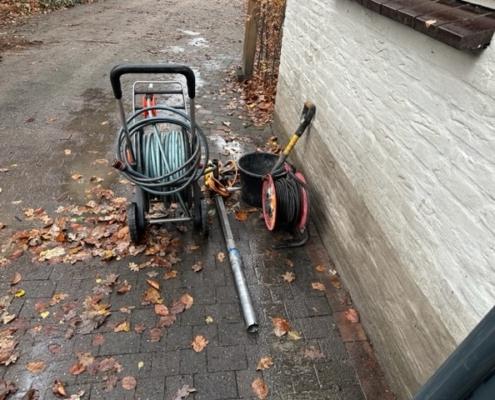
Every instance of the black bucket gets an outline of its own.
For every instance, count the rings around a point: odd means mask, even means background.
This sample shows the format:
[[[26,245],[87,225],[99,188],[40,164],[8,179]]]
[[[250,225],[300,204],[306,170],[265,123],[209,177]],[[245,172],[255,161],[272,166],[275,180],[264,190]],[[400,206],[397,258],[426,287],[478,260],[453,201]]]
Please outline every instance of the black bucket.
[[[270,153],[258,152],[254,152],[243,155],[238,162],[238,166],[240,171],[241,185],[241,196],[243,201],[254,207],[262,207],[262,187],[263,177],[270,172],[278,159],[277,155]],[[275,175],[283,174],[283,172],[280,173]]]

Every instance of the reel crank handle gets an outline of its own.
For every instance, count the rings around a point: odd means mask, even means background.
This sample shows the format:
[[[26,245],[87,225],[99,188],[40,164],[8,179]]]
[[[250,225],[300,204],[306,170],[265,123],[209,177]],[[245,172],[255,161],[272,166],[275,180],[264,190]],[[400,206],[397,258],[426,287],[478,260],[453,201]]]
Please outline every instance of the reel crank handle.
[[[313,119],[316,111],[316,106],[310,101],[305,101],[301,115],[301,121],[298,127],[290,139],[289,142],[281,153],[277,161],[271,171],[271,175],[280,168],[283,167],[282,166],[300,138],[306,130],[309,125]]]

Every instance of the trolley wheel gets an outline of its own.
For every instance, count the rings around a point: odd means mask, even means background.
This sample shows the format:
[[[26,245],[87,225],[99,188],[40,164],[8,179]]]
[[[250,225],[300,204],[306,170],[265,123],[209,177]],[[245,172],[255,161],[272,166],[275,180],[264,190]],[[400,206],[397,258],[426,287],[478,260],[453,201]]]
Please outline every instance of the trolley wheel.
[[[138,210],[142,210],[142,226],[144,226],[145,225],[144,214],[149,211],[150,203],[150,194],[141,188],[140,187],[136,187],[135,196],[135,202],[138,208]]]
[[[272,175],[268,174],[263,180],[262,189],[262,205],[263,215],[266,227],[270,231],[274,231],[276,227],[277,217],[277,196],[276,192],[275,185]]]
[[[128,205],[127,211],[127,217],[130,236],[132,243],[138,244],[142,241],[144,234],[144,226],[139,223],[139,213],[138,207],[136,203],[133,202]]]

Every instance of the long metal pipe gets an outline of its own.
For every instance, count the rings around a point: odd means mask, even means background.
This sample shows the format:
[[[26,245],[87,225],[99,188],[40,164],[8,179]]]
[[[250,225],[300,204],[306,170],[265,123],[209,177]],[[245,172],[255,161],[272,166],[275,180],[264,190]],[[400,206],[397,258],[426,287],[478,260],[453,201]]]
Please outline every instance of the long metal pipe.
[[[231,268],[240,302],[243,315],[248,332],[253,333],[258,331],[258,324],[256,314],[254,310],[243,270],[243,265],[240,253],[236,246],[228,218],[223,199],[221,196],[217,195],[215,197],[216,206],[220,222],[224,236],[230,260]]]

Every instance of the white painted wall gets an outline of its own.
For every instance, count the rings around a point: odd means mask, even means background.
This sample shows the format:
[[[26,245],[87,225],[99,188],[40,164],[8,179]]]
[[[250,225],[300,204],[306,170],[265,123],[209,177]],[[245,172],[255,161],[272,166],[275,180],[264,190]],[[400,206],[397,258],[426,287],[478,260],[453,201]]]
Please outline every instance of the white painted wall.
[[[319,140],[332,154],[382,230],[401,261],[401,265],[428,299],[445,329],[458,344],[495,303],[495,43],[478,55],[461,52],[348,0],[288,0],[276,110],[277,117],[286,132],[292,130],[304,101],[311,98],[319,108],[311,135],[317,135],[319,139],[308,137],[302,141]],[[346,241],[357,240],[332,204],[317,204]],[[318,164],[307,162],[307,172],[313,179],[323,179]],[[429,374],[418,365],[416,380],[420,384]],[[404,300],[414,310],[416,299],[410,298]],[[348,283],[351,290],[360,290],[352,280]],[[411,362],[421,364],[411,353]],[[355,269],[372,267],[355,264]],[[406,343],[409,338],[396,338]],[[345,280],[347,271],[340,271]],[[301,145],[299,155],[306,150]]]

